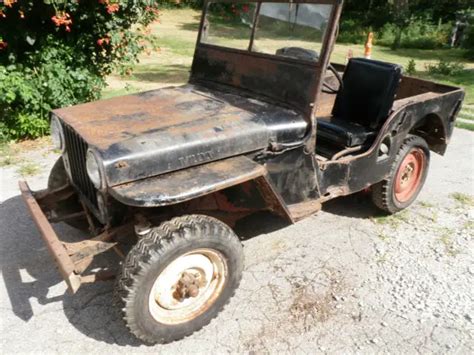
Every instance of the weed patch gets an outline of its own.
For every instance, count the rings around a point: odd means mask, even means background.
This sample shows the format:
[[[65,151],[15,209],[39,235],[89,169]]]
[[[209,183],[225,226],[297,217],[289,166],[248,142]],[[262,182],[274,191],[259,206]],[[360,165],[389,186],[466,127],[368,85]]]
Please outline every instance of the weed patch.
[[[462,206],[466,206],[473,207],[474,205],[474,197],[470,195],[458,192],[457,192],[450,194],[450,197]]]
[[[40,170],[40,166],[38,164],[32,163],[25,163],[18,168],[17,173],[22,176],[24,177],[28,176],[32,176],[38,174]]]

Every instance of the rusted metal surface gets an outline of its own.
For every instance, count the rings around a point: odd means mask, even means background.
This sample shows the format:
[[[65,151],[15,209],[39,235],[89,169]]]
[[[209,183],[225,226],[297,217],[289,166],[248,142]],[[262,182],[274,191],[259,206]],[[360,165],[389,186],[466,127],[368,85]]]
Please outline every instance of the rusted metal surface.
[[[416,95],[411,98],[403,98],[399,100],[403,102],[400,106],[395,103],[396,110],[392,112],[378,132],[377,137],[369,149],[354,155],[349,155],[336,160],[318,161],[318,178],[322,196],[327,195],[324,200],[361,191],[384,179],[390,173],[393,162],[400,147],[408,134],[416,134],[422,137],[428,142],[430,149],[440,154],[444,154],[454,126],[456,104],[464,99],[464,90],[440,85],[438,93],[429,92],[423,93],[425,87],[420,87],[420,92],[410,91]],[[384,141],[390,141],[389,154],[380,154],[380,148]],[[435,89],[437,84],[432,84],[429,89]]]
[[[80,275],[92,264],[93,257],[117,246],[117,242],[113,240],[116,234],[124,233],[132,227],[128,224],[108,230],[93,238],[87,239],[77,242],[62,242],[57,235],[32,192],[29,188],[26,182],[20,180],[19,185],[22,196],[26,204],[37,227],[41,234],[46,245],[57,265],[60,273],[68,286],[70,292],[75,293],[79,288],[82,283],[101,278],[101,276],[89,275],[85,277]],[[54,204],[54,199],[64,197],[54,191],[49,196],[46,189],[39,193],[42,200]]]
[[[336,197],[363,190],[387,177],[400,147],[409,134],[415,134],[425,139],[432,150],[441,154],[445,151],[464,97],[464,90],[409,77],[403,77],[390,113],[373,132],[372,141],[354,148],[340,147],[326,155],[316,149],[316,120],[331,117],[336,97],[321,90],[324,79],[331,86],[337,86],[335,77],[326,74],[341,9],[341,0],[307,1],[334,5],[318,61],[310,62],[299,59],[225,48],[199,43],[203,32],[199,33],[190,82],[186,85],[155,90],[56,110],[52,113],[61,119],[65,132],[66,150],[63,159],[52,174],[55,188],[32,194],[25,182],[19,182],[23,197],[46,243],[71,291],[76,292],[81,283],[113,277],[110,271],[82,276],[91,265],[95,256],[109,250],[114,250],[123,257],[123,252],[118,247],[122,236],[136,229],[139,239],[141,231],[177,215],[199,213],[213,216],[233,226],[237,220],[255,211],[269,210],[291,223],[317,212],[322,203]],[[94,235],[102,231],[98,236],[75,243],[61,243],[48,221],[75,219],[83,215],[87,217]],[[88,177],[85,164],[85,154],[90,147],[97,156],[105,184],[97,190]],[[185,276],[178,287],[181,297],[195,295],[195,281]],[[71,192],[76,192],[85,212],[69,208],[60,201],[75,202]],[[55,217],[48,212],[64,205],[62,214]],[[342,73],[346,66],[334,65]],[[206,26],[203,15],[200,27]],[[133,221],[135,215],[143,217]]]
[[[294,221],[281,195],[275,188],[270,181],[269,176],[263,176],[255,180],[256,183],[262,196],[266,202],[266,205],[268,209],[281,217],[289,222],[294,222]]]
[[[75,273],[75,265],[63,245],[58,238],[54,230],[51,226],[31,192],[26,182],[20,180],[19,185],[22,196],[31,214],[33,219],[45,242],[48,249],[55,260],[60,272],[67,284],[69,289],[73,293],[75,293],[81,284],[80,276]]]
[[[80,242],[72,243],[64,243],[64,247],[67,249],[72,261],[75,263],[77,263],[87,258],[92,257],[99,254],[104,252],[112,248],[118,244],[115,242],[105,242],[105,241],[90,239],[92,240],[85,240]]]
[[[105,271],[100,271],[96,273],[82,276],[81,280],[83,284],[88,283],[96,283],[94,282],[113,280],[116,276],[116,272],[112,270],[103,270]]]
[[[311,200],[292,205],[289,206],[289,211],[292,217],[292,218],[295,222],[305,218],[316,213],[321,210],[322,205],[319,201]]]
[[[242,51],[229,48],[223,48],[210,45],[200,44],[196,49],[191,76],[191,80],[199,82],[216,82],[244,90],[252,95],[259,95],[279,103],[293,107],[304,114],[306,120],[310,123],[310,115],[314,98],[311,94],[311,88],[317,85],[318,79],[317,74],[318,64],[299,63],[296,59],[292,61],[286,58],[266,56],[259,53]]]
[[[216,87],[212,89],[194,85],[187,85],[175,88],[167,88],[53,111],[76,131],[90,146],[95,149],[102,160],[108,185],[112,186],[189,167],[239,154],[267,148],[270,142],[284,143],[302,139],[307,130],[307,123],[302,115],[293,110],[258,100],[244,97],[241,93],[225,88]]]
[[[254,179],[265,174],[265,168],[244,156],[236,157],[202,165],[195,167],[131,183],[121,185],[111,188],[110,191],[113,197],[125,204],[140,207],[154,207],[179,203],[235,185]]]
[[[35,198],[38,202],[42,208],[52,209],[58,202],[65,200],[71,197],[75,192],[73,188],[69,185],[66,185],[59,188],[52,190],[48,189],[35,192]]]
[[[335,79],[326,73],[341,11],[341,1],[303,1],[334,5],[323,41],[319,60],[311,62],[296,58],[278,56],[205,44],[200,41],[206,22],[203,13],[189,84],[101,101],[53,111],[99,155],[108,186],[97,195],[106,199],[109,193],[120,203],[135,207],[153,207],[175,204],[212,193],[249,180],[259,170],[258,165],[265,166],[273,193],[268,191],[271,201],[275,193],[282,204],[293,205],[315,200],[325,200],[338,194],[351,193],[383,179],[393,158],[393,152],[407,133],[417,125],[416,119],[431,114],[438,119],[418,125],[417,132],[427,140],[433,150],[444,152],[453,124],[445,122],[456,114],[445,112],[462,99],[459,89],[403,76],[393,109],[397,112],[386,119],[394,124],[386,125],[378,132],[373,132],[374,142],[371,147],[336,150],[321,160],[315,153],[316,135],[316,116],[331,113],[335,96],[321,92],[322,81],[335,84]],[[214,161],[245,154],[256,161],[255,167],[228,165]],[[381,159],[377,151],[385,138],[391,145],[387,161]],[[105,224],[99,215],[96,202],[87,205],[98,219]],[[221,202],[220,210],[231,212],[225,198],[220,199],[212,198]],[[345,65],[334,65],[339,72],[344,71]],[[93,200],[97,197],[89,191],[86,195]],[[214,164],[222,170],[209,169]],[[423,102],[428,109],[417,106]],[[281,216],[289,213],[280,209]],[[423,131],[429,126],[432,130],[428,132]]]

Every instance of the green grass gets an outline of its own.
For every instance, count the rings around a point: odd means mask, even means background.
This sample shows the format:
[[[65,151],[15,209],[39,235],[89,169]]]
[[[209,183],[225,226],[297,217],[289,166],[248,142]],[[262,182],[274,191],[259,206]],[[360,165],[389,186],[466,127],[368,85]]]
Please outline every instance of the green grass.
[[[391,227],[395,229],[403,223],[408,223],[410,220],[410,216],[408,210],[404,210],[392,215],[382,215],[374,217],[372,219],[376,224],[385,225]]]
[[[445,250],[448,255],[453,257],[457,256],[460,252],[455,246],[453,241],[453,237],[454,231],[448,228],[441,228],[439,232],[440,232],[438,239],[444,246]]]
[[[18,156],[18,152],[16,149],[12,148],[10,144],[6,143],[2,143],[1,145],[0,143],[0,167],[7,167],[12,166],[17,164],[22,161],[21,160]]]
[[[431,208],[435,207],[435,205],[429,202],[425,201],[419,201],[418,203],[421,207],[426,208]]]
[[[456,127],[472,131],[474,131],[474,123],[470,123],[459,121],[456,122]]]
[[[450,197],[462,206],[474,207],[474,197],[464,193],[456,192],[451,194],[450,193]]]
[[[463,119],[464,120],[473,121],[474,124],[474,105],[465,104],[460,114],[459,113],[459,118]]]
[[[31,176],[38,174],[40,170],[40,166],[39,165],[35,163],[30,162],[22,165],[18,168],[17,173],[24,177]]]

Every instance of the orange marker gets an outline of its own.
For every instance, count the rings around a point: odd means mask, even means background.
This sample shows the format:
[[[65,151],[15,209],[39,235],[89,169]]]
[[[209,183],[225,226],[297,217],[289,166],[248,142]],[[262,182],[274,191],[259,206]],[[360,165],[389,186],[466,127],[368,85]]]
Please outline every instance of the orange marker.
[[[365,52],[364,54],[365,58],[370,59],[371,59],[372,53],[372,49],[373,43],[372,45],[374,35],[371,31],[368,35],[366,44],[365,45]]]

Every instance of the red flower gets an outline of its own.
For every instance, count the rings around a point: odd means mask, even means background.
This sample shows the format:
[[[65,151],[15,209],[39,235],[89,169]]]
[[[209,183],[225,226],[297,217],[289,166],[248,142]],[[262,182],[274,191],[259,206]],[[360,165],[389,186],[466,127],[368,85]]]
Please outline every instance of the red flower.
[[[5,6],[10,7],[12,7],[15,2],[16,4],[17,0],[5,0],[3,1]]]
[[[111,14],[119,10],[119,4],[111,4],[107,6],[107,11],[110,15]]]
[[[58,13],[54,16],[51,19],[57,27],[64,26],[66,31],[69,32],[71,31],[70,26],[72,23],[72,19],[71,19],[69,14],[65,12],[61,12],[59,13]]]
[[[7,48],[8,44],[9,43],[2,41],[4,40],[0,40],[0,50],[2,50],[6,48]]]
[[[100,46],[103,46],[105,44],[109,44],[110,42],[110,38],[106,37],[102,38],[101,38],[97,40],[97,44]]]
[[[250,5],[245,4],[242,6],[242,10],[244,13],[248,13],[250,9],[249,6]]]
[[[158,9],[150,6],[147,6],[146,9],[147,12],[151,12],[154,14],[152,15],[158,16],[160,12],[159,11]]]

